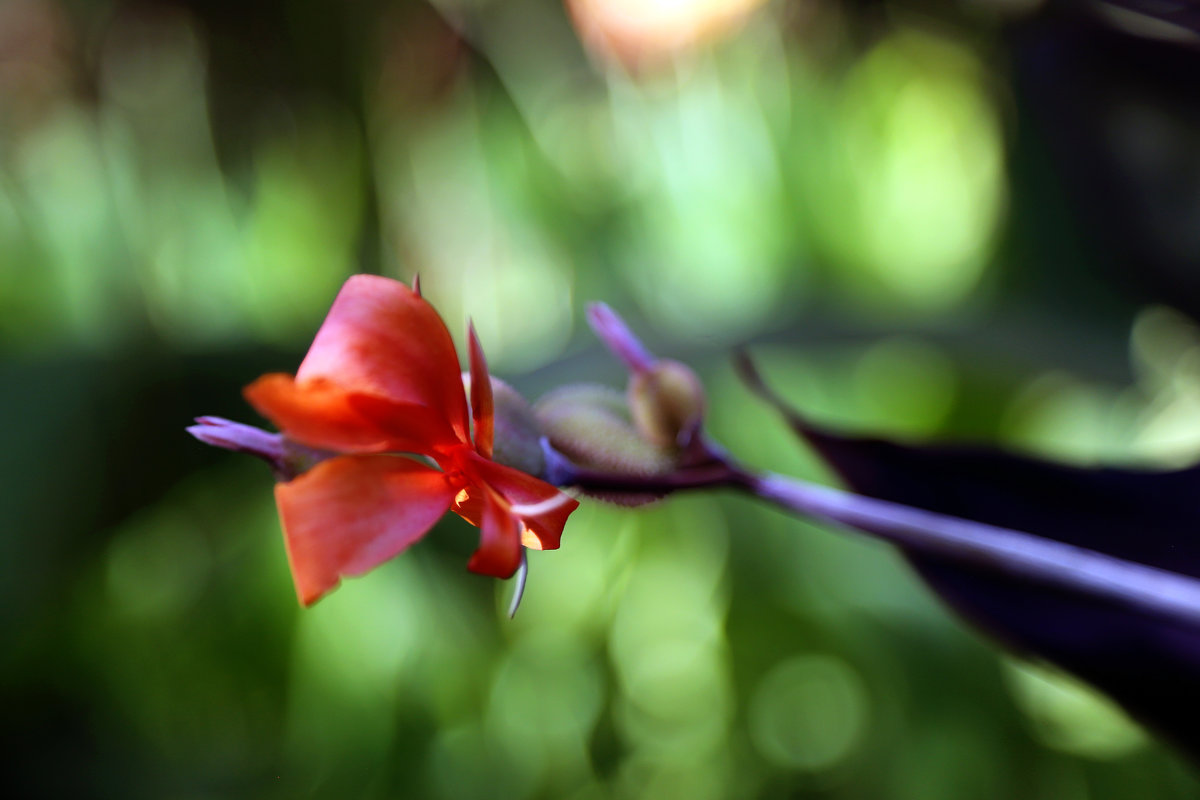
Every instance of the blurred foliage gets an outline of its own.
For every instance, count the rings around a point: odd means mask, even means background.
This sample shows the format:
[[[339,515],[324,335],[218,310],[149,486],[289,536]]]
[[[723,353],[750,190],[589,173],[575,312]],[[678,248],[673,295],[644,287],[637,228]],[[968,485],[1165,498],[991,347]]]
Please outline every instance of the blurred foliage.
[[[21,796],[571,798],[871,797],[1092,799],[1195,796],[1196,782],[1181,764],[1088,688],[1003,657],[948,615],[888,550],[789,519],[740,497],[682,497],[634,511],[588,503],[571,519],[561,552],[533,554],[530,589],[515,621],[500,618],[508,587],[464,572],[472,531],[448,519],[415,549],[302,614],[294,602],[265,469],[189,441],[181,429],[197,413],[252,420],[238,389],[263,371],[293,369],[344,276],[365,269],[407,279],[415,273],[457,337],[473,317],[495,369],[531,396],[570,380],[623,380],[580,325],[583,302],[601,298],[623,311],[660,351],[695,363],[711,390],[713,435],[750,463],[825,480],[823,468],[736,384],[723,353],[747,341],[790,398],[821,421],[894,436],[977,438],[1064,459],[1192,463],[1200,450],[1200,332],[1194,323],[1197,214],[1195,103],[1162,76],[1195,52],[1060,4],[821,1],[649,3],[662,14],[644,31],[606,29],[628,4],[541,0],[260,4],[2,0],[0,27],[0,406],[6,417],[0,583],[6,781]],[[1115,42],[1131,60],[1096,57]]]

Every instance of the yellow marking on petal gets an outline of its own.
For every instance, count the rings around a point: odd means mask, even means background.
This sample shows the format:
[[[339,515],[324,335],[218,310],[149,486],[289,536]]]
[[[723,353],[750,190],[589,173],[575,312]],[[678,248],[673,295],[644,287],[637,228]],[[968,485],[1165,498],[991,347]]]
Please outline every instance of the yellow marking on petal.
[[[521,529],[521,537],[523,546],[529,549],[536,550],[543,550],[542,543],[534,533],[522,522]]]

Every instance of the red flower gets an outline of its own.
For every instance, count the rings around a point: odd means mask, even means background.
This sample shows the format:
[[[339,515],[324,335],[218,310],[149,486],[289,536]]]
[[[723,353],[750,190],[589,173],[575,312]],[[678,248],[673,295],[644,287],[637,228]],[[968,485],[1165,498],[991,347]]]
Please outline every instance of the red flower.
[[[246,400],[296,442],[340,454],[277,486],[275,492],[294,582],[302,605],[310,605],[337,585],[341,577],[361,575],[418,541],[449,508],[481,529],[481,543],[467,566],[473,571],[507,579],[521,563],[521,547],[556,549],[567,517],[579,503],[536,477],[491,461],[494,429],[492,391],[485,360],[473,328],[469,329],[470,417],[455,347],[438,313],[415,291],[393,280],[361,274],[346,281],[295,376],[268,373],[245,389]],[[413,454],[431,459],[440,469],[398,454]]]

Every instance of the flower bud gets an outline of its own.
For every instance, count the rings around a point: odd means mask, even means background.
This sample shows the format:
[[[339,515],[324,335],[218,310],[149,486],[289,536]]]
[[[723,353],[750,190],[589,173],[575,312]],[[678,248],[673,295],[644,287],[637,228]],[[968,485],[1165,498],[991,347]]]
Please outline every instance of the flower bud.
[[[608,387],[595,385],[567,385],[559,388],[542,397],[534,407],[539,425],[553,447],[577,466],[602,472],[638,477],[670,473],[676,466],[676,455],[673,448],[663,448],[644,438],[633,425],[625,399],[619,391]],[[595,497],[630,506],[642,504],[657,499],[657,495],[632,493],[587,492]]]
[[[544,455],[539,441],[543,435],[533,409],[527,400],[508,384],[497,378],[491,377],[494,411],[494,438],[492,460],[498,463],[513,467],[535,477],[544,476],[545,466]],[[470,373],[462,372],[462,378],[466,394],[470,398]]]
[[[647,369],[632,374],[628,387],[628,403],[636,429],[644,438],[661,447],[677,447],[686,444],[686,440],[695,432],[703,417],[706,403],[704,389],[698,377],[690,367],[675,360],[660,359]]]

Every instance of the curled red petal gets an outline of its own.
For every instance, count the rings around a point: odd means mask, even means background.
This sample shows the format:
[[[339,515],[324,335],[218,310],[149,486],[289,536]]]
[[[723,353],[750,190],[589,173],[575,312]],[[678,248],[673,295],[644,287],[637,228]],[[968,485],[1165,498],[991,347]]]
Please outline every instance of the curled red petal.
[[[494,406],[491,382],[485,357],[473,325],[468,328],[470,380],[470,402],[474,432],[474,440],[476,451],[485,458],[491,459],[493,453],[494,431]]]
[[[510,515],[519,519],[523,529],[525,545],[534,549],[557,549],[560,545],[561,535],[568,516],[579,506],[579,502],[550,484],[519,470],[477,457],[470,458],[465,469],[476,484],[481,484],[500,495],[508,505]],[[469,497],[466,502],[456,502],[455,511],[474,523],[469,514],[478,513],[474,504]],[[468,495],[474,495],[477,491],[468,486]]]
[[[443,473],[406,458],[385,455],[344,456],[325,461],[290,482],[276,484],[275,493],[293,578],[300,602],[307,607],[338,585],[341,577],[360,575],[389,559],[419,540],[447,510],[456,491]]]
[[[484,507],[484,488],[467,486],[459,491],[456,495],[451,506],[451,510],[473,526],[482,527]]]
[[[451,507],[452,511],[472,525],[482,528],[484,521],[485,500],[488,490],[483,487],[465,487],[458,492]],[[540,540],[518,518],[521,542],[523,546],[538,550],[547,549],[543,547]],[[507,500],[502,504],[507,506]]]
[[[246,387],[244,394],[250,404],[294,440],[309,446],[346,453],[364,453],[388,451],[429,452],[448,437],[454,438],[447,423],[438,412],[425,406],[380,400],[377,404],[328,381],[316,379],[301,382],[285,374],[268,374]],[[364,413],[364,405],[376,413]]]
[[[468,563],[468,569],[474,572],[501,578],[510,578],[521,564],[521,536],[519,520],[510,515],[502,499],[485,490],[482,505],[482,518],[479,525],[481,533],[480,544]]]
[[[461,441],[468,442],[468,419],[457,356],[450,334],[435,309],[417,293],[398,281],[371,275],[354,275],[344,284],[297,372],[298,383],[324,379],[351,392],[382,397],[395,403],[424,405],[440,414]]]

